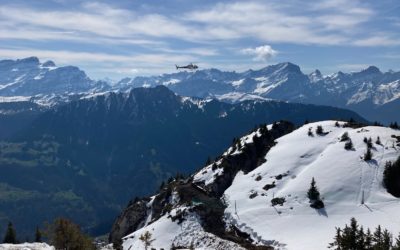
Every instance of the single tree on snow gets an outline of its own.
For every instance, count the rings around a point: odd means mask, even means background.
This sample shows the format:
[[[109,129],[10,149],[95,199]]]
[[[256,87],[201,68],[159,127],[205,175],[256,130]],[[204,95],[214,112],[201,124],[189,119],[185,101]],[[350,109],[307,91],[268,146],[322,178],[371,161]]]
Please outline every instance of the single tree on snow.
[[[146,231],[146,232],[142,234],[139,238],[143,243],[145,247],[145,250],[147,250],[151,245],[151,243],[156,239],[152,239],[152,234],[148,231]]]
[[[320,199],[320,194],[317,187],[316,188],[316,183],[314,178],[313,176],[310,187],[307,193],[307,195],[310,200],[311,201],[315,201]]]

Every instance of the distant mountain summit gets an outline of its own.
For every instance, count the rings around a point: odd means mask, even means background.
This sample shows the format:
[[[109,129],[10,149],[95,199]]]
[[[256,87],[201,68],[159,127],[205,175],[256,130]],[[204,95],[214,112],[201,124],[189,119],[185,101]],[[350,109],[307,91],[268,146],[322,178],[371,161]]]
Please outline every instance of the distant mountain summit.
[[[53,61],[48,61],[41,63],[37,57],[29,57],[29,58],[14,60],[4,60],[0,61],[0,96],[24,96],[47,95],[86,92],[104,88],[104,84],[90,79],[85,73],[77,67],[72,66],[58,67],[56,65]]]

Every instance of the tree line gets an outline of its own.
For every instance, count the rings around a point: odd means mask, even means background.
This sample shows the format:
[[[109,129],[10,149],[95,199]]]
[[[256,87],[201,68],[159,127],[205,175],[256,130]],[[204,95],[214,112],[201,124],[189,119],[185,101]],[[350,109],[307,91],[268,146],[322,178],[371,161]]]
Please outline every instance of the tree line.
[[[44,238],[51,245],[57,249],[80,250],[95,250],[96,248],[92,241],[92,239],[81,231],[80,227],[66,218],[56,218],[53,223],[45,225],[45,229],[43,231],[39,229],[39,227],[36,228],[34,236],[34,242],[44,242]],[[3,243],[15,244],[19,243],[17,236],[16,230],[11,222],[9,222],[3,239]]]
[[[328,248],[338,250],[400,250],[400,233],[394,240],[392,234],[386,229],[384,229],[379,225],[373,233],[368,227],[366,230],[358,224],[355,218],[351,218],[350,225],[346,224],[344,228],[336,227],[336,234],[332,243],[329,243]]]

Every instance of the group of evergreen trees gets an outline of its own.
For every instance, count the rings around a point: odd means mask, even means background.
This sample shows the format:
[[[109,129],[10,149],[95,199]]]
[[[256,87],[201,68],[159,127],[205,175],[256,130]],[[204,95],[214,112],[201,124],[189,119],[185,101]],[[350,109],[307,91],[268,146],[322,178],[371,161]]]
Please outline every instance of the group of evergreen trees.
[[[395,129],[399,129],[400,128],[397,122],[392,123],[394,122],[390,123],[389,127]]]
[[[343,229],[339,228],[336,229],[336,234],[333,242],[329,244],[329,248],[337,250],[400,250],[400,234],[395,240],[393,243],[393,235],[386,229],[382,229],[379,225],[376,229],[373,234],[369,228],[365,231],[363,227],[359,226],[355,218],[352,218],[349,227],[347,223]]]
[[[7,227],[5,235],[3,241],[3,243],[16,244],[20,242],[17,239],[16,231],[12,223],[10,222],[9,222]],[[42,233],[38,227],[37,226],[35,233],[35,238],[34,242],[42,242]]]
[[[400,177],[400,155],[397,160],[393,163],[389,161],[385,165],[383,176],[383,183],[385,187],[389,193],[396,197],[400,197],[400,181],[399,183]]]
[[[345,142],[345,144],[344,148],[347,150],[353,150],[354,148],[353,149],[353,144],[351,139],[348,134],[348,132],[344,132],[341,137],[340,141],[343,142]]]
[[[67,219],[62,218],[58,218],[51,224],[47,225],[47,229],[46,229],[44,234],[48,240],[50,244],[54,246],[57,249],[80,250],[95,250],[96,248],[92,241],[90,237],[82,233],[78,225],[75,224]],[[3,243],[18,244],[19,242],[16,235],[16,231],[12,223],[9,221],[7,228],[4,238]],[[37,226],[35,233],[35,242],[42,242],[42,232]]]

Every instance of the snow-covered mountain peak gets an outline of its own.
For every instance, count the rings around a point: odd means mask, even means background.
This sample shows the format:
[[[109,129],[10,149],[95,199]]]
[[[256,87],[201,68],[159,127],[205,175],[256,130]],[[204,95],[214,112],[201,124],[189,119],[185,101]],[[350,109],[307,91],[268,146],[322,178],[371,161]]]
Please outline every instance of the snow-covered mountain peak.
[[[38,58],[33,56],[34,57],[29,57],[21,59],[17,59],[15,62],[19,64],[32,64],[36,65],[40,64],[40,62]]]
[[[84,72],[75,66],[71,66],[57,67],[53,61],[48,61],[41,63],[37,57],[29,57],[29,58],[14,60],[6,60],[0,61],[0,96],[37,96],[41,95],[45,96],[54,95],[68,95],[86,92],[103,91],[111,87],[103,81],[97,82],[89,78]]]
[[[44,62],[42,65],[42,67],[56,67],[56,64],[52,61],[51,60]]]
[[[323,76],[321,72],[317,69],[316,70],[309,74],[309,76],[308,76],[311,82],[317,82],[323,79]]]
[[[370,66],[368,67],[360,72],[360,73],[367,74],[382,74],[382,73],[378,67],[374,66]]]
[[[298,73],[302,73],[299,66],[290,62],[286,62],[284,63],[278,64],[278,66],[280,69],[281,70],[285,70],[291,72]]]

